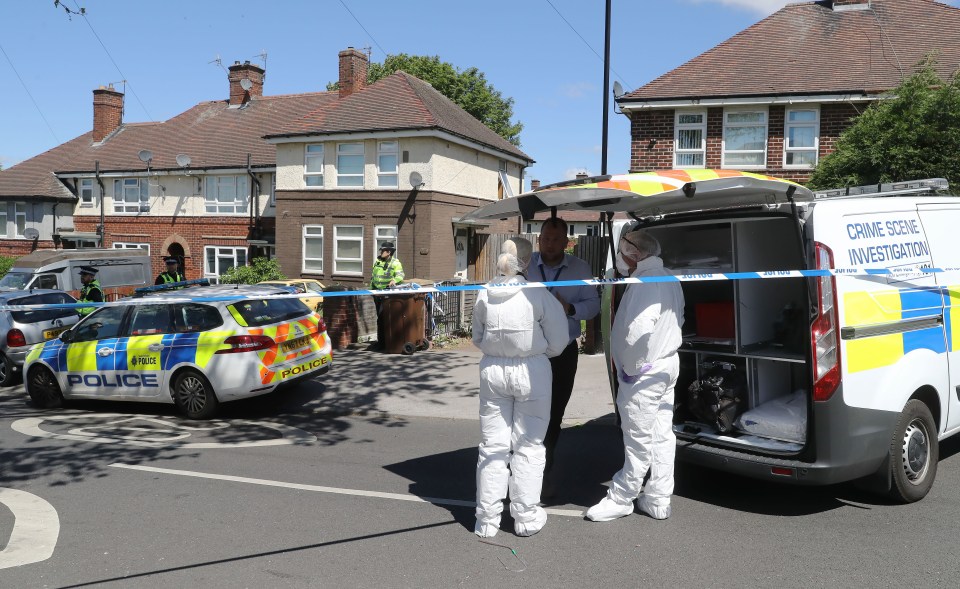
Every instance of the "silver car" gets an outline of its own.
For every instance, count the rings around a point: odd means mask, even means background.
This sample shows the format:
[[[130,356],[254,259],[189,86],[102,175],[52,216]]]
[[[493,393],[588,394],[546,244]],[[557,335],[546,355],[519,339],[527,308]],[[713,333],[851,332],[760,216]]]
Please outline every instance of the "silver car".
[[[76,309],[59,309],[49,308],[45,309],[10,311],[6,310],[0,311],[0,387],[11,386],[19,379],[27,353],[33,345],[55,338],[79,320]],[[23,305],[68,304],[76,303],[76,299],[64,292],[56,290],[34,289],[29,291],[17,290],[0,291],[0,305]]]

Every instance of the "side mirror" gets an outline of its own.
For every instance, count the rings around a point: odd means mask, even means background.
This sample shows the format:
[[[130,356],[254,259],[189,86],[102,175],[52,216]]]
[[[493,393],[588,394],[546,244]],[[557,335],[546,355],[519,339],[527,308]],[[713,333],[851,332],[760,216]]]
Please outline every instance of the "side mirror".
[[[67,330],[60,334],[59,338],[61,342],[67,343],[71,342],[73,338],[73,330]]]

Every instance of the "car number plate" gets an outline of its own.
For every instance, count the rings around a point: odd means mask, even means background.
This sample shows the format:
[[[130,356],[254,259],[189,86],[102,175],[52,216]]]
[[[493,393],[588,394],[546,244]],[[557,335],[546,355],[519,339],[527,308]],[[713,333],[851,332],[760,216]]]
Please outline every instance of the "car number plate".
[[[304,347],[309,344],[310,336],[304,336],[298,338],[281,343],[280,348],[281,352],[288,352],[296,350]]]
[[[57,328],[55,329],[51,329],[43,331],[43,336],[45,340],[49,340],[55,338],[68,329],[69,328]]]

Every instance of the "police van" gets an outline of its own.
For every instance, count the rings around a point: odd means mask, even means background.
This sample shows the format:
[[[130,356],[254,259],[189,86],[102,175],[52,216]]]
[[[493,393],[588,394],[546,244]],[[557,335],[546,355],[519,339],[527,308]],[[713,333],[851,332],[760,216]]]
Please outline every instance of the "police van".
[[[661,242],[664,265],[680,279],[685,301],[680,373],[676,388],[674,430],[678,439],[678,459],[748,476],[800,484],[829,484],[855,480],[907,503],[925,497],[936,477],[939,442],[960,430],[960,206],[960,198],[943,195],[949,186],[942,178],[816,193],[789,181],[746,172],[697,169],[599,177],[541,187],[534,192],[488,205],[468,215],[476,219],[495,219],[553,209],[595,211],[606,222],[614,246],[622,233],[641,226]],[[702,388],[719,381],[727,384],[726,420],[709,418],[695,408]],[[623,285],[605,287],[604,320],[607,327],[614,318]],[[634,221],[613,229],[612,215],[626,211]]]

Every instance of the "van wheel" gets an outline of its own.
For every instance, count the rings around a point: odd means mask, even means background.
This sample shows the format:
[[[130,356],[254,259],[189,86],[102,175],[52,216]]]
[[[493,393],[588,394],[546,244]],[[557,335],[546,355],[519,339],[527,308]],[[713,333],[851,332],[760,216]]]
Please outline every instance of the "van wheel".
[[[29,395],[33,403],[40,408],[58,408],[62,406],[64,401],[57,379],[50,369],[44,366],[40,365],[32,368],[30,371],[27,384]]]
[[[213,389],[208,380],[201,373],[191,370],[185,370],[177,375],[173,383],[172,392],[175,404],[180,412],[190,419],[206,419],[214,415],[219,406],[219,402]]]
[[[939,452],[936,426],[929,408],[921,401],[913,399],[906,404],[894,432],[890,447],[890,459],[892,482],[890,493],[895,500],[907,503],[915,502],[923,498],[929,491],[935,479],[939,460]]]
[[[0,355],[0,387],[9,387],[16,383],[17,377],[13,364],[6,355]]]

